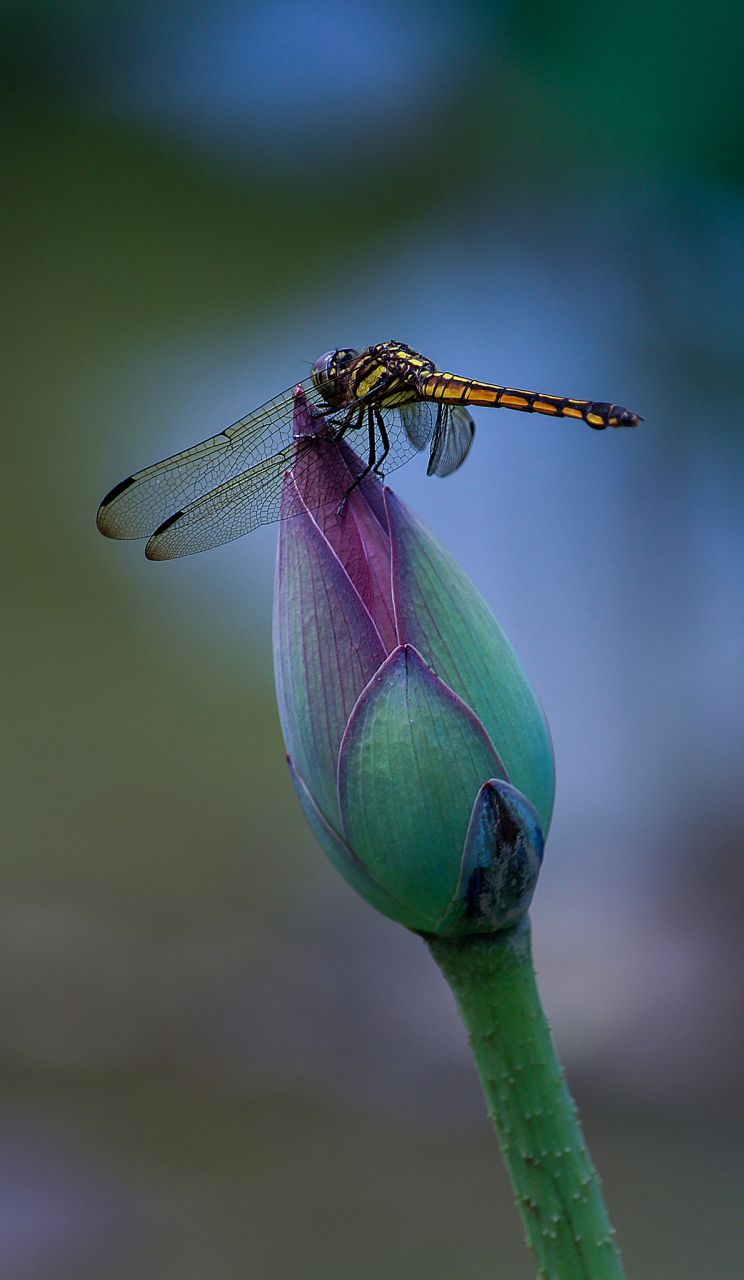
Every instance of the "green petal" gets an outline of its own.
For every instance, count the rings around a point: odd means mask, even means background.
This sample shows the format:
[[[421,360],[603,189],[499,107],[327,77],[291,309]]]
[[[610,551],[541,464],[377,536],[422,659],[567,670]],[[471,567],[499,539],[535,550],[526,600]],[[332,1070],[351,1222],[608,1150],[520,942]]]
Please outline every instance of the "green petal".
[[[542,710],[518,659],[482,597],[447,550],[395,494],[385,490],[393,556],[393,588],[400,643],[413,645],[441,679],[475,711],[498,750],[513,785],[528,797],[538,811],[543,831],[547,834],[554,798],[554,762],[549,732]]]
[[[438,920],[446,910],[457,888],[463,847],[474,798],[487,779],[506,776],[503,765],[480,721],[458,696],[441,681],[410,645],[393,652],[360,698],[350,720],[339,754],[339,795],[343,828],[347,843],[377,882],[414,910]]]
[[[312,798],[306,785],[294,766],[292,759],[288,755],[287,759],[292,778],[305,816],[316,838],[334,867],[354,890],[379,912],[397,921],[410,929],[422,932],[432,932],[435,921],[431,918],[407,908],[375,881],[362,864],[326,821]]]

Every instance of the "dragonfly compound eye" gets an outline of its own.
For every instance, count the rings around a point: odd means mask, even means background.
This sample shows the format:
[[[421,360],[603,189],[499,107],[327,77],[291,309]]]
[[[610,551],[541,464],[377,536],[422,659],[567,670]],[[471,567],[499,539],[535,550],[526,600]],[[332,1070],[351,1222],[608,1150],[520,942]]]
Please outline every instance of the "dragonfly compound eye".
[[[358,351],[351,349],[339,349],[322,354],[315,362],[311,371],[312,380],[316,388],[328,404],[333,405],[343,399],[343,376],[358,355]]]

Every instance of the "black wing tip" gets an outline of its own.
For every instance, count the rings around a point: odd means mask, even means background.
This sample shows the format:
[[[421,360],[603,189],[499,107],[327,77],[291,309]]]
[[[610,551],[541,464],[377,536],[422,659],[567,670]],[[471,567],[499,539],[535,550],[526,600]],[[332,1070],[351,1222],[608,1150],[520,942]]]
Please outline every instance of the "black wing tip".
[[[154,561],[171,558],[171,557],[158,554],[159,549],[155,540],[177,522],[183,516],[183,510],[181,509],[172,514],[156,528],[146,544],[145,551],[145,556],[150,560]]]
[[[154,531],[151,537],[154,538],[160,535],[173,525],[183,514],[183,510],[179,509],[159,525]]]
[[[127,478],[113,487],[105,496],[102,501],[99,508],[99,512],[103,512],[113,501],[130,487],[136,478],[132,475]]]
[[[134,481],[135,477],[132,475],[116,485],[105,495],[99,506],[96,518],[97,527],[104,536],[115,538],[119,535],[106,527],[107,522],[106,519],[109,509],[116,499],[131,486]]]

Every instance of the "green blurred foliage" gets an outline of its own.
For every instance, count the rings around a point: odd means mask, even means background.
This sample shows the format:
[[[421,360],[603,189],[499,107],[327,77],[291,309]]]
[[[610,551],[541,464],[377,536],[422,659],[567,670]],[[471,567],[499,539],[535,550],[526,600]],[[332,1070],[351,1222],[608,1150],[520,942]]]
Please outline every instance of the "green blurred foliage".
[[[552,135],[574,160],[618,158],[633,168],[689,166],[739,184],[744,178],[744,87],[739,69],[744,40],[744,10],[731,0],[718,0],[706,5],[658,0],[622,4],[578,2],[558,5],[547,0],[524,0],[513,9],[519,58],[527,74],[519,109],[528,112],[537,135]]]
[[[302,841],[300,821],[282,830],[275,813],[286,813],[290,788],[281,768],[282,751],[268,672],[254,673],[249,653],[244,655],[246,680],[197,658],[176,636],[148,635],[120,581],[105,570],[93,526],[100,485],[100,425],[81,393],[87,369],[141,333],[241,304],[269,288],[271,252],[256,253],[256,232],[242,202],[86,124],[16,111],[5,120],[2,235],[13,251],[6,256],[3,281],[5,414],[3,525],[6,665],[4,754],[5,894],[99,899],[109,909],[160,921],[212,907],[224,911],[237,883],[250,888],[250,851],[292,847]]]

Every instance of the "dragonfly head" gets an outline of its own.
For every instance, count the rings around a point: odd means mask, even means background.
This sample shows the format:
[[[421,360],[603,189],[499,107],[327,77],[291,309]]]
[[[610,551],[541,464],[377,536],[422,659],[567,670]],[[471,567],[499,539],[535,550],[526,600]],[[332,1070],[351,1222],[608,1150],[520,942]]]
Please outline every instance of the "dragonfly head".
[[[353,349],[337,349],[323,354],[315,362],[311,371],[311,377],[314,385],[327,404],[335,407],[344,400],[345,376],[359,353]]]

